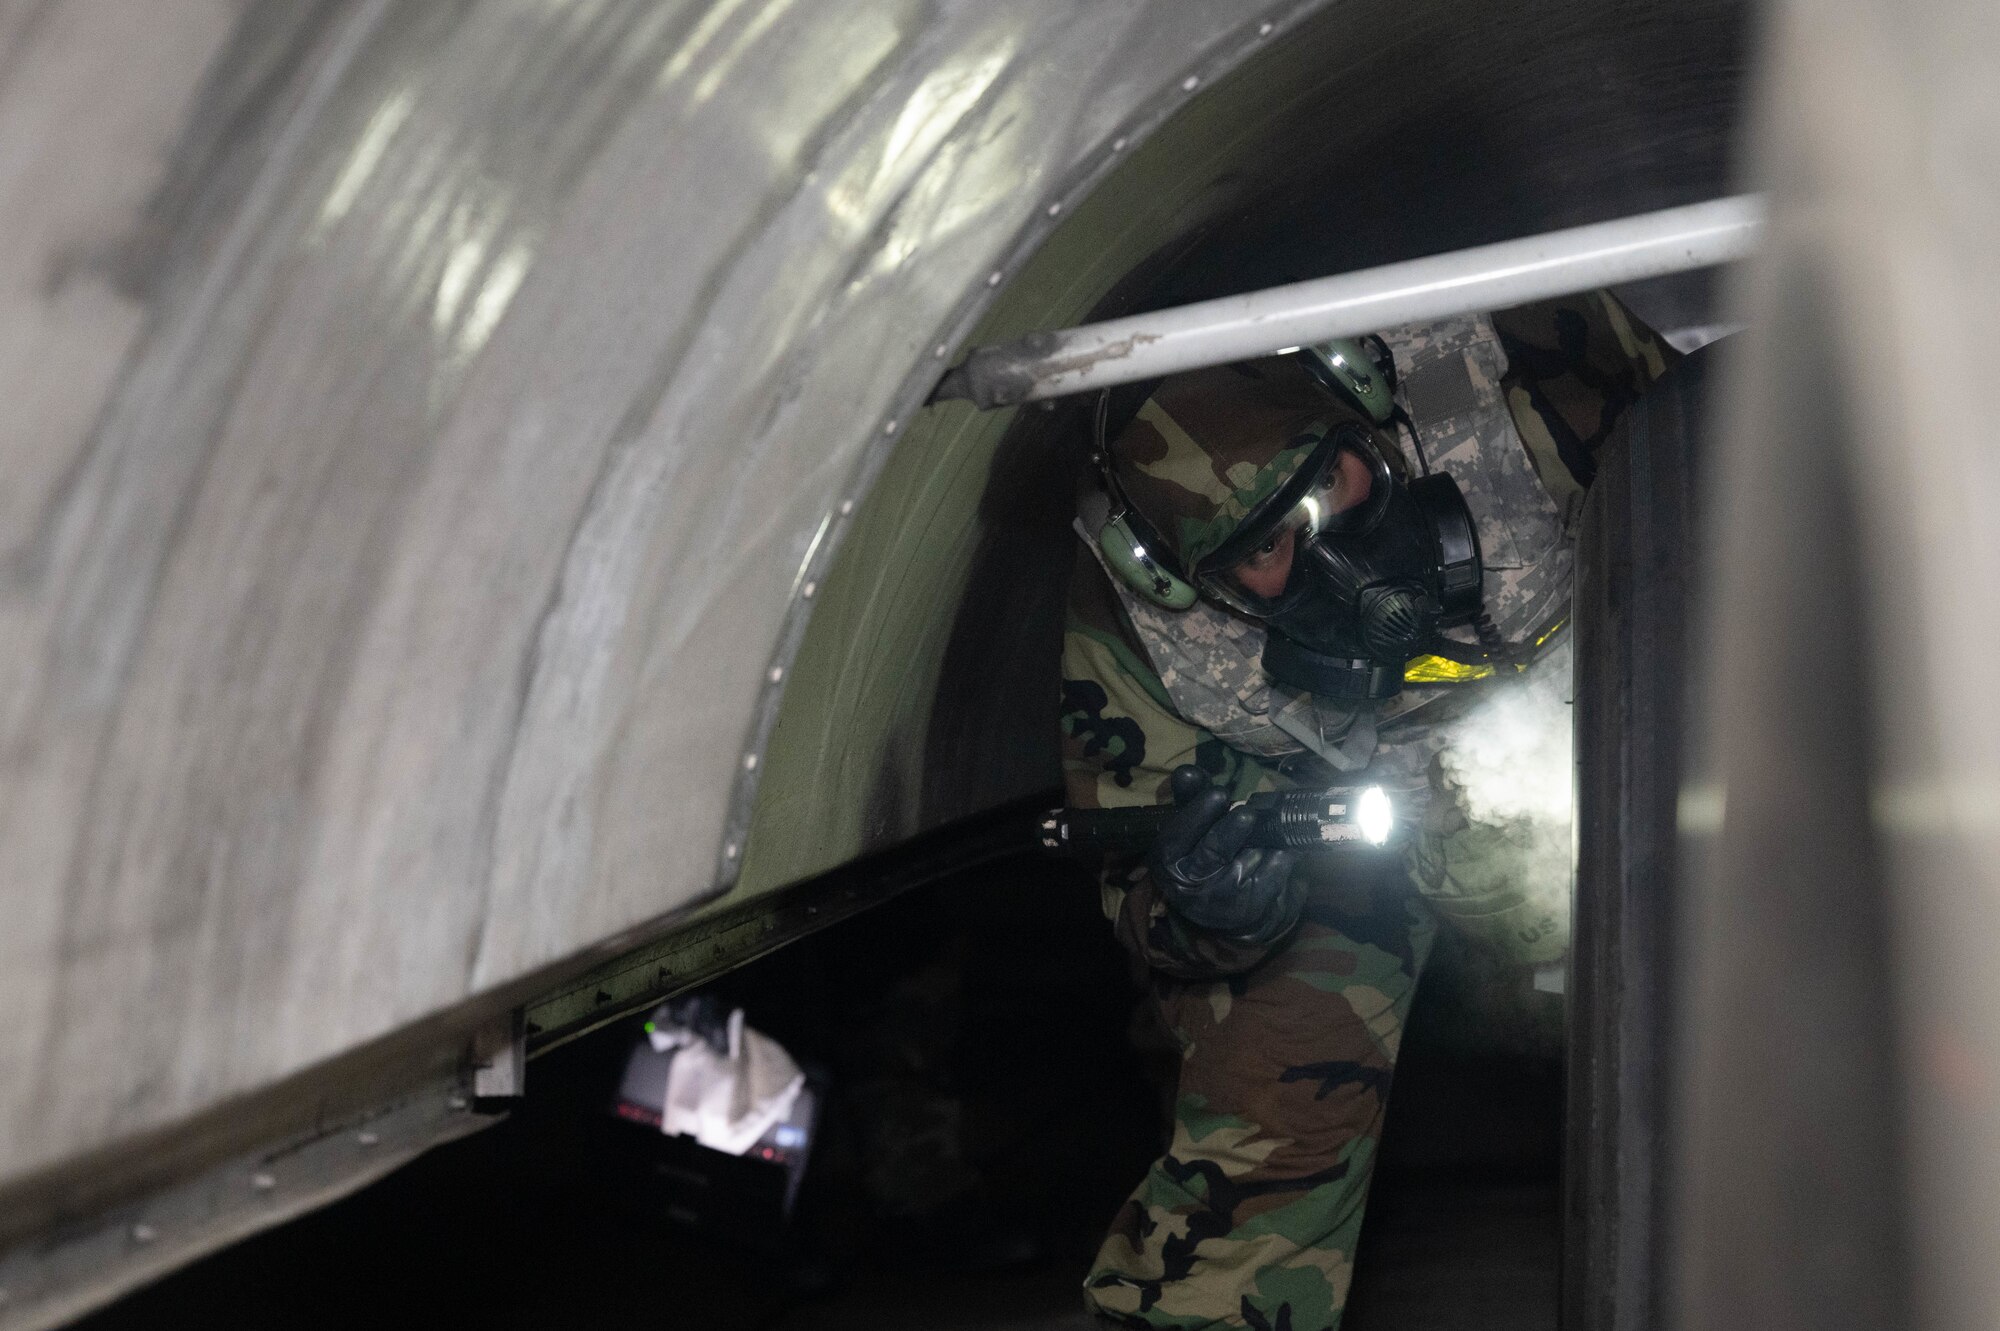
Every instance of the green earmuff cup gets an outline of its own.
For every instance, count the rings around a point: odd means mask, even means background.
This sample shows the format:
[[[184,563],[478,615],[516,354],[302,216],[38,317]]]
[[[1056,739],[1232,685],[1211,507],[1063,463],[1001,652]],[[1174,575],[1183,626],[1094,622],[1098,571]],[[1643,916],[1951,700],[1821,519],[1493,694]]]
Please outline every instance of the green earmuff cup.
[[[1323,379],[1349,399],[1377,425],[1384,425],[1392,418],[1395,405],[1392,387],[1359,340],[1351,339],[1335,339],[1313,346],[1310,351]]]
[[[1138,537],[1123,513],[1110,517],[1099,531],[1098,543],[1107,563],[1127,585],[1156,604],[1170,610],[1183,611],[1192,607],[1197,598],[1196,589],[1163,565]]]

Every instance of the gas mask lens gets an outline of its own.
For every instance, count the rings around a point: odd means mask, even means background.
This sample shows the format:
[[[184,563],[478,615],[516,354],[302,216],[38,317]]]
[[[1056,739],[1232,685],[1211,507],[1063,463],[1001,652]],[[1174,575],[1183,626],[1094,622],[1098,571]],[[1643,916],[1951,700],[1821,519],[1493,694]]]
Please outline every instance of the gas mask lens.
[[[1205,590],[1224,603],[1252,616],[1267,617],[1281,611],[1301,588],[1305,547],[1322,535],[1364,531],[1379,518],[1392,490],[1386,464],[1358,428],[1344,427],[1328,438],[1271,499],[1263,512],[1254,514],[1220,547],[1204,560],[1198,576]]]

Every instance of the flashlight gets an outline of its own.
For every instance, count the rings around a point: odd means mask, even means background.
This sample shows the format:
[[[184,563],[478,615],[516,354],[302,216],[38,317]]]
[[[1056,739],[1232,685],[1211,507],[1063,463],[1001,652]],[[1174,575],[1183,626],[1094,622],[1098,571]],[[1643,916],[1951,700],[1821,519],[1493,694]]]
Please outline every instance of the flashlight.
[[[1400,847],[1399,826],[1393,800],[1382,786],[1256,793],[1242,803],[1257,815],[1248,844],[1260,848],[1359,854],[1389,851]],[[1044,815],[1038,827],[1043,849],[1058,854],[1142,853],[1151,847],[1171,806],[1101,810],[1058,808]]]
[[[1385,791],[1379,786],[1369,786],[1363,790],[1357,802],[1355,820],[1365,841],[1374,846],[1385,846],[1394,828],[1394,816],[1393,805]]]
[[[1305,850],[1324,846],[1361,845],[1378,848],[1386,846],[1394,830],[1394,805],[1380,785],[1372,785],[1361,789],[1339,788],[1323,791],[1292,791],[1252,796],[1246,803],[1260,814],[1252,845]]]

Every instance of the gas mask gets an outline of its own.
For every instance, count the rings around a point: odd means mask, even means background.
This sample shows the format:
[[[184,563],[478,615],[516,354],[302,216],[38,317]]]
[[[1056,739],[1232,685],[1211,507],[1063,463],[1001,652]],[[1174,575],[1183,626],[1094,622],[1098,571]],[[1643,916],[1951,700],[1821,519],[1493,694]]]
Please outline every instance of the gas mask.
[[[1407,661],[1442,647],[1440,629],[1478,620],[1482,599],[1482,559],[1474,522],[1455,480],[1439,472],[1405,482],[1394,474],[1368,429],[1345,424],[1332,432],[1278,491],[1196,566],[1193,580],[1207,596],[1264,621],[1269,631],[1262,664],[1273,681],[1329,700],[1354,703],[1385,699],[1400,692]]]

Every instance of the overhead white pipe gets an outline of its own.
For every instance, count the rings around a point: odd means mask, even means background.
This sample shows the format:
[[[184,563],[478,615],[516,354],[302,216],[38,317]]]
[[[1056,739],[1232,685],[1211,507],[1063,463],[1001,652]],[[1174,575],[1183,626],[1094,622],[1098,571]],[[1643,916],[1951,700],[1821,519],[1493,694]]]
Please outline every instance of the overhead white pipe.
[[[1760,196],[1735,196],[1372,268],[1060,331],[977,349],[939,385],[938,399],[963,398],[988,407],[1056,397],[1267,355],[1287,348],[1387,329],[1419,321],[1508,308],[1534,301],[1734,261],[1752,253],[1763,227],[1764,205]]]

